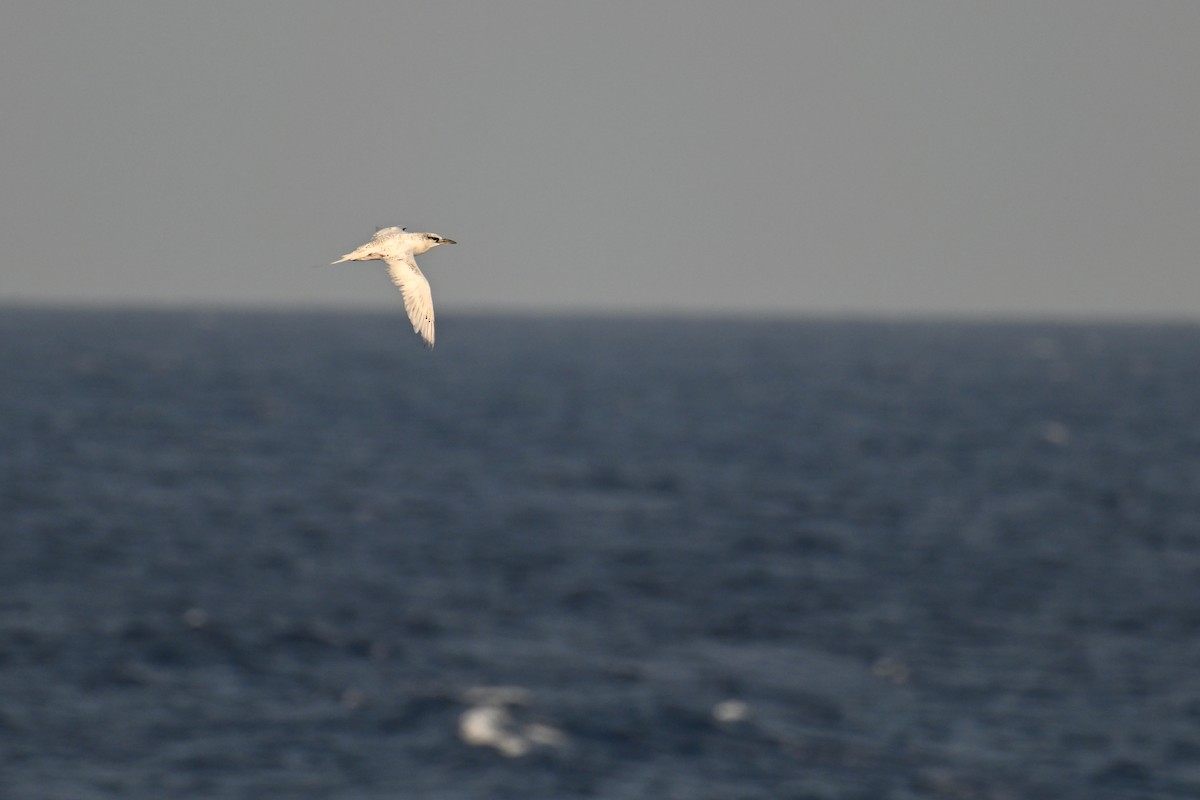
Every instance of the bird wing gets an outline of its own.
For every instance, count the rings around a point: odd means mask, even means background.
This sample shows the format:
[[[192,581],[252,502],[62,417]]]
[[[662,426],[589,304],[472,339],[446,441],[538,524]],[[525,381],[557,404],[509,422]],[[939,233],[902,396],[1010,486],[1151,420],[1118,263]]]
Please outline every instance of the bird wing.
[[[429,347],[434,347],[434,311],[429,283],[411,255],[386,258],[389,274],[393,282],[401,291],[409,318],[415,331]]]

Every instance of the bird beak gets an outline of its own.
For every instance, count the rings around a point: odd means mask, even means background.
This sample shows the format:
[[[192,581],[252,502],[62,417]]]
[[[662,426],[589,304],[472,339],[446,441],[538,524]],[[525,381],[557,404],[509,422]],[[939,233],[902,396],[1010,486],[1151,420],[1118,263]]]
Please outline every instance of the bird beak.
[[[456,244],[457,242],[453,240],[445,238],[441,238],[439,241],[439,244]]]

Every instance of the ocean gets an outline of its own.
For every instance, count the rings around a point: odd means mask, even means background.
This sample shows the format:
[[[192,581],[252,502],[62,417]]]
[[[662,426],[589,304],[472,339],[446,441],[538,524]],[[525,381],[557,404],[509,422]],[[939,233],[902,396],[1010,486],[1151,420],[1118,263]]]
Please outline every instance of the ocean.
[[[442,316],[436,350],[422,349],[402,314],[80,310],[0,308],[0,799],[55,800],[198,798],[537,798],[1111,800],[1200,797],[1200,326],[1174,325]]]

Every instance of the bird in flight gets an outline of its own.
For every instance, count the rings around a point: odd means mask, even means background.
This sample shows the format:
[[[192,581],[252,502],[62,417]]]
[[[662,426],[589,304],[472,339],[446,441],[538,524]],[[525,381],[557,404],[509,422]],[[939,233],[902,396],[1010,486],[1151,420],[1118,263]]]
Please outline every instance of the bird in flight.
[[[456,242],[433,233],[411,233],[400,227],[387,227],[377,231],[372,240],[333,262],[382,260],[387,264],[390,277],[402,294],[406,310],[415,331],[429,348],[434,346],[434,312],[429,283],[416,264],[415,257],[435,247]]]

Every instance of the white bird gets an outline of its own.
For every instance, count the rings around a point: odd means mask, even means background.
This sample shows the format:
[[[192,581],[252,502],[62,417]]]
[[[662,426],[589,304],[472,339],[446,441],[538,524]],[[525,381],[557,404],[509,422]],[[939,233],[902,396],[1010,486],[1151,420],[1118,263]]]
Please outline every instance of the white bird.
[[[333,262],[382,260],[387,264],[390,277],[402,294],[406,310],[415,331],[429,348],[434,346],[434,312],[429,283],[416,264],[415,257],[435,247],[456,242],[433,233],[410,233],[399,227],[387,227],[377,231],[372,240]]]

